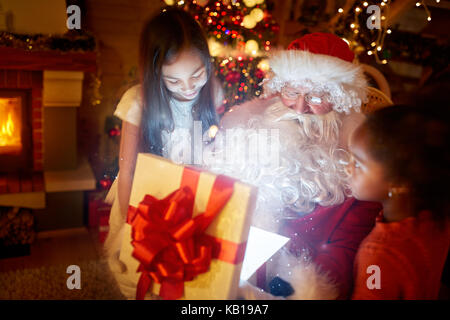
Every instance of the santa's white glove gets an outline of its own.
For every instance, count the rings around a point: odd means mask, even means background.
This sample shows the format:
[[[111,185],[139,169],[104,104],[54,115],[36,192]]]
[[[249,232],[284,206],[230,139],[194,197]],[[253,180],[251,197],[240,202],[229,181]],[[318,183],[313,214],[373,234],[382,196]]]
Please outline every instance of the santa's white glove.
[[[274,296],[269,293],[268,293],[261,289],[254,286],[247,281],[241,280],[239,285],[238,296],[239,299],[250,300],[285,300],[285,298],[283,297]]]

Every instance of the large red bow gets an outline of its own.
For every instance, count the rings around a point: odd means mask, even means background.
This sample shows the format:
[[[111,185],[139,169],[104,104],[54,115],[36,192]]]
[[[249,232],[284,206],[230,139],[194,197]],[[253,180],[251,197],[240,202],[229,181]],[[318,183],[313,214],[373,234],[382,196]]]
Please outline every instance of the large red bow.
[[[159,295],[165,299],[177,299],[183,296],[184,290],[184,281],[191,281],[196,275],[207,272],[212,258],[218,258],[234,264],[242,261],[245,247],[204,234],[206,229],[228,201],[233,192],[234,181],[226,176],[219,175],[215,180],[205,212],[192,218],[196,190],[200,172],[190,168],[184,168],[181,187],[163,199],[159,200],[147,194],[137,208],[130,206],[128,213],[128,221],[132,226],[132,233],[133,257],[139,260],[140,264],[137,271],[141,273],[136,292],[136,299],[143,299],[153,281],[161,284]]]

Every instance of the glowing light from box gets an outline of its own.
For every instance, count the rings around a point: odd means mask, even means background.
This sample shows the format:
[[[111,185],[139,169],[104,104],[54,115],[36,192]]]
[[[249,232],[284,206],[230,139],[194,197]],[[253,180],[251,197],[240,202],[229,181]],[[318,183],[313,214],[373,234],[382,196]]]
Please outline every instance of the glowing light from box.
[[[215,125],[213,125],[209,128],[208,133],[208,134],[210,138],[214,138],[216,135],[218,131],[218,127]]]

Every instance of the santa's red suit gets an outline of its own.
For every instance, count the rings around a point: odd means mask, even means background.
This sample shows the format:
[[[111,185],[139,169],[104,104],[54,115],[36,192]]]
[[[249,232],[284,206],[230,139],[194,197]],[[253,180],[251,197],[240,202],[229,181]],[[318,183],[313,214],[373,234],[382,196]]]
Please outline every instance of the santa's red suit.
[[[352,280],[353,260],[360,243],[368,234],[374,226],[376,217],[381,209],[381,205],[377,203],[361,201],[348,197],[342,204],[328,207],[319,206],[311,213],[294,220],[286,220],[280,233],[291,238],[288,248],[291,253],[298,256],[304,252],[308,252],[309,258],[321,272],[328,273],[329,286],[322,286],[322,292],[326,295],[328,290],[334,285],[338,293],[337,298],[342,299],[348,298],[351,290]]]

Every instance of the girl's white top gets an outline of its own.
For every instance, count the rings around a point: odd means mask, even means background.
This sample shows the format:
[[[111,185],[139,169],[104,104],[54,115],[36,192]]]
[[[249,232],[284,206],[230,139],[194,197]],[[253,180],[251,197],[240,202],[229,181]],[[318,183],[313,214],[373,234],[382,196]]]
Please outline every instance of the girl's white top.
[[[190,131],[193,125],[192,108],[196,100],[184,102],[178,101],[174,99],[170,99],[170,109],[171,107],[174,123],[174,131],[170,132],[166,131],[162,131],[163,153],[163,157],[178,163],[183,163],[187,155],[182,153],[187,150],[183,146],[190,146],[191,142]],[[141,121],[142,113],[142,100],[140,94],[140,85],[135,85],[126,91],[122,97],[114,113],[115,116],[134,125],[139,126]]]

